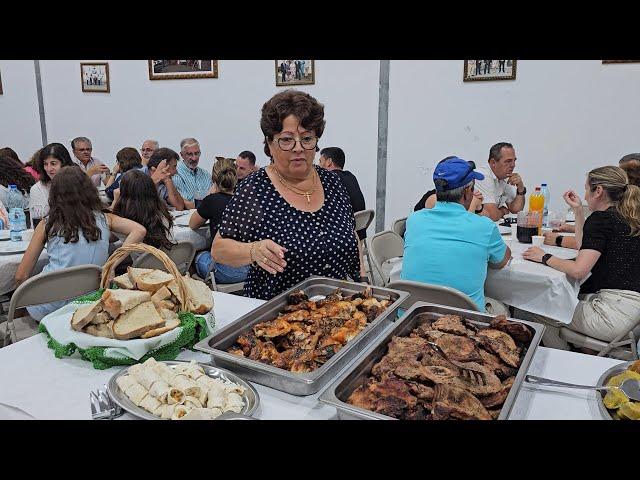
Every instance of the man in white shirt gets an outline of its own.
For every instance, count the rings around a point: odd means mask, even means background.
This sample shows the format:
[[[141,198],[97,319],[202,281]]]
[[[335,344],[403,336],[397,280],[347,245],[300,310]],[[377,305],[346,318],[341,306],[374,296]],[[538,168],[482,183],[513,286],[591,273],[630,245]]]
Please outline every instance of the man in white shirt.
[[[74,156],[71,160],[87,173],[96,187],[99,187],[101,181],[106,185],[108,177],[107,176],[110,172],[109,168],[96,158],[91,156],[92,150],[92,145],[90,140],[85,137],[76,137],[71,141],[71,145]]]
[[[484,180],[476,181],[476,189],[482,193],[483,199],[483,206],[480,214],[488,217],[495,221],[499,220],[506,214],[519,212],[524,209],[525,202],[526,188],[519,174],[515,173],[516,154],[512,144],[505,142],[500,142],[491,147],[488,160],[489,166],[477,169],[484,175]]]

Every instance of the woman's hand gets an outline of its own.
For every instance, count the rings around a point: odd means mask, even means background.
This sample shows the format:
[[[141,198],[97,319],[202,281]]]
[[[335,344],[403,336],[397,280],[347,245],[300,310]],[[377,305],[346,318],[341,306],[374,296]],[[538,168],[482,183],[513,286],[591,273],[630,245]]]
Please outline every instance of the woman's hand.
[[[559,232],[574,233],[575,231],[575,225],[566,223],[562,223],[557,229],[553,230]]]
[[[582,201],[581,199],[575,191],[571,190],[569,190],[563,194],[563,197],[568,206],[574,209],[582,208]]]
[[[542,262],[542,258],[545,254],[544,250],[538,247],[534,246],[527,249],[522,255],[524,259],[534,261],[540,263]]]
[[[284,258],[284,253],[288,251],[288,250],[269,239],[265,239],[251,244],[250,256],[252,261],[269,273],[274,274],[283,272],[283,271],[287,264]]]
[[[559,233],[545,233],[543,234],[545,238],[544,240],[544,244],[547,245],[556,246],[556,239],[559,235]]]

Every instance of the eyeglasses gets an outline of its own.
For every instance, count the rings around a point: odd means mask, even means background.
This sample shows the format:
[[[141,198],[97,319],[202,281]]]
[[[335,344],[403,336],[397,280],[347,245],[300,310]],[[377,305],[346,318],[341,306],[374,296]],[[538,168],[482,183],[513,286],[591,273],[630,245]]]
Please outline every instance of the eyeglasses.
[[[277,139],[277,142],[281,150],[286,151],[290,151],[294,149],[295,145],[298,140],[294,137],[290,136],[284,136]],[[314,135],[305,135],[299,139],[300,144],[304,150],[312,150],[316,148],[318,142],[318,138]]]
[[[197,157],[201,155],[201,152],[199,151],[194,152],[185,153],[183,154],[187,157]]]
[[[74,149],[77,150],[79,152],[91,152],[92,150],[92,148],[85,148],[83,149]]]

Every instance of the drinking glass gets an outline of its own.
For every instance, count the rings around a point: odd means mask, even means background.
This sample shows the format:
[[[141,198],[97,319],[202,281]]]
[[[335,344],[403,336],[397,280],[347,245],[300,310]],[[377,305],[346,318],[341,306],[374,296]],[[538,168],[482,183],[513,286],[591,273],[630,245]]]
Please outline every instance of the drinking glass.
[[[549,211],[548,214],[548,223],[549,227],[555,230],[559,229],[562,224],[563,224],[564,220],[563,216],[560,213],[556,212]]]

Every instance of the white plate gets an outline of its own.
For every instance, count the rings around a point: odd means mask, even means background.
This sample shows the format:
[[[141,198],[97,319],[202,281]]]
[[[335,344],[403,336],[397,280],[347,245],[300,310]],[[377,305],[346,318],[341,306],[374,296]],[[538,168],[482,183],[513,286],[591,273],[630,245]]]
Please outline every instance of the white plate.
[[[15,242],[9,241],[0,243],[0,254],[12,254],[21,253],[25,252],[30,242],[26,241]]]

